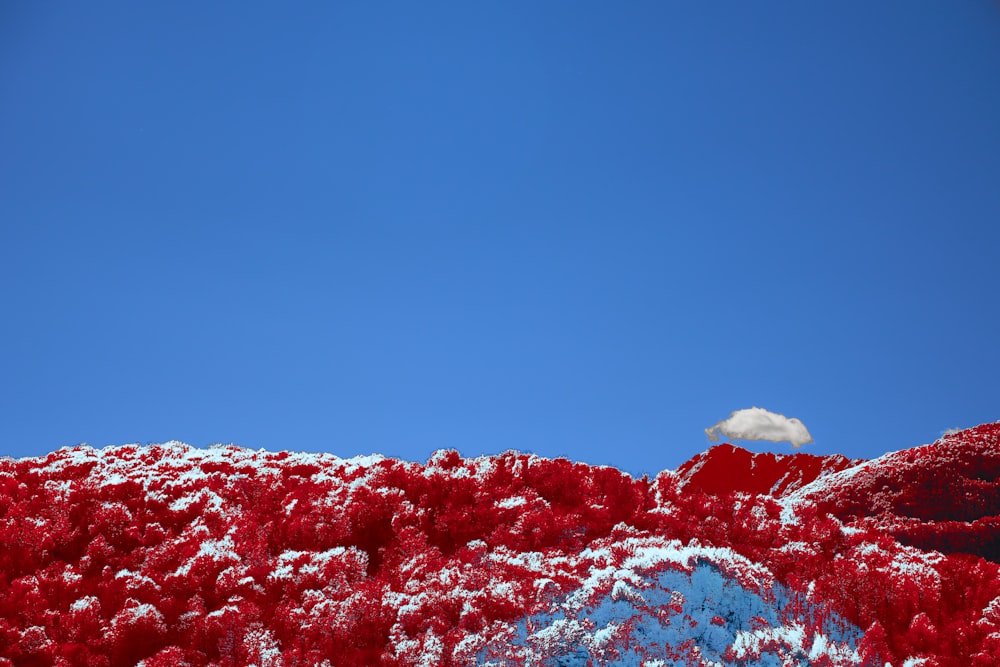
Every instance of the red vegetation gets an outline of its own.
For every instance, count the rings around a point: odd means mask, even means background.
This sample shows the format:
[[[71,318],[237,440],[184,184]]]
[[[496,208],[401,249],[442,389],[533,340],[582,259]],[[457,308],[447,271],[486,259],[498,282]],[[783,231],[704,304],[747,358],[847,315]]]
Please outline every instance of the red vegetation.
[[[860,465],[839,457],[753,455],[728,445],[719,447],[654,480],[633,478],[617,470],[512,453],[475,460],[440,451],[425,465],[378,458],[344,460],[324,455],[253,452],[236,448],[197,450],[180,444],[66,449],[38,459],[0,460],[0,665],[298,665],[412,665],[419,655],[438,655],[437,665],[470,664],[487,640],[502,636],[504,625],[541,609],[549,598],[574,591],[594,559],[583,550],[598,544],[626,544],[629,538],[676,540],[729,549],[771,571],[778,580],[827,604],[865,632],[860,651],[865,664],[900,664],[908,657],[925,657],[938,666],[985,667],[1000,664],[1000,583],[997,542],[1000,425],[993,423]]]
[[[770,453],[754,453],[730,444],[722,444],[694,457],[682,465],[677,471],[685,483],[703,492],[716,495],[737,492],[780,496],[809,484],[821,476],[851,467],[860,462],[839,455],[829,456],[816,456],[807,454],[777,455]]]
[[[1000,445],[997,434],[998,424],[988,424],[944,437],[936,443],[892,453],[861,466],[850,475],[831,476],[815,487],[800,494],[801,502],[815,503],[821,512],[829,512],[844,521],[862,521],[867,524],[876,524],[903,542],[925,550],[975,555],[1000,563]]]

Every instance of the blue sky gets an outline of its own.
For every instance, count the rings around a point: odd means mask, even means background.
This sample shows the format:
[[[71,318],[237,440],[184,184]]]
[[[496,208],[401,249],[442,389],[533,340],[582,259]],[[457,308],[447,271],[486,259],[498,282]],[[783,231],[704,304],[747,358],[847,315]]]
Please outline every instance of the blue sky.
[[[0,16],[0,454],[26,457],[85,441],[95,446],[169,440],[423,459],[439,447],[470,455],[515,449],[650,472],[671,468],[709,446],[703,430],[736,409],[756,405],[802,419],[817,441],[805,451],[866,457],[931,441],[947,428],[1000,420],[1000,7],[994,2],[676,3],[648,2],[306,3],[293,9],[271,3],[4,3]]]

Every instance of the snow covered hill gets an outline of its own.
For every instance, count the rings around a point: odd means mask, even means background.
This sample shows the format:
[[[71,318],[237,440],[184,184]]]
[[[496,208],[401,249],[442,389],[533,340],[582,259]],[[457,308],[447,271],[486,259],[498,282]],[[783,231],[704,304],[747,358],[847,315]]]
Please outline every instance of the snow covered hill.
[[[721,445],[654,479],[635,479],[619,470],[513,453],[464,460],[454,451],[438,451],[425,465],[383,458],[263,452],[230,447],[198,449],[181,444],[64,449],[42,458],[0,461],[0,665],[176,666],[183,665],[428,665],[711,665],[994,666],[1000,664],[1000,578],[998,574],[1000,493],[1000,423],[949,435],[936,443],[866,461],[804,455],[773,456]]]

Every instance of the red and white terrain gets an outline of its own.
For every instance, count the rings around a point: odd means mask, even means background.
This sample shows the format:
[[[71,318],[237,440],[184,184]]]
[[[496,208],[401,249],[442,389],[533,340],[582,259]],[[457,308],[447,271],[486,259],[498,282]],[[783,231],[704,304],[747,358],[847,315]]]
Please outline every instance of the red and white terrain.
[[[571,665],[819,665],[993,667],[1000,664],[1000,422],[946,436],[937,442],[864,461],[805,455],[775,456],[721,445],[654,479],[635,479],[615,469],[512,453],[471,459],[443,450],[424,465],[383,458],[263,452],[230,447],[198,449],[181,444],[64,449],[41,458],[0,460],[0,665],[182,666]]]

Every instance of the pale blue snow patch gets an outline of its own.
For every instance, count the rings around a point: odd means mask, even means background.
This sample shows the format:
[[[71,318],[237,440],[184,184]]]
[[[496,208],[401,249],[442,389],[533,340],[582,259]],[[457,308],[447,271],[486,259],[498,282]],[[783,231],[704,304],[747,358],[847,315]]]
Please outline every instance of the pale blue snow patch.
[[[690,572],[674,569],[651,574],[640,590],[615,585],[610,592],[574,614],[570,605],[557,604],[553,612],[534,615],[518,623],[514,637],[503,645],[491,645],[479,653],[478,664],[484,667],[506,667],[514,665],[536,665],[540,667],[583,667],[588,664],[619,667],[687,667],[691,662],[729,667],[786,667],[790,665],[809,666],[820,654],[828,656],[834,666],[860,665],[857,646],[863,632],[842,618],[777,584],[771,591],[760,594],[747,589],[710,562],[702,559]]]

